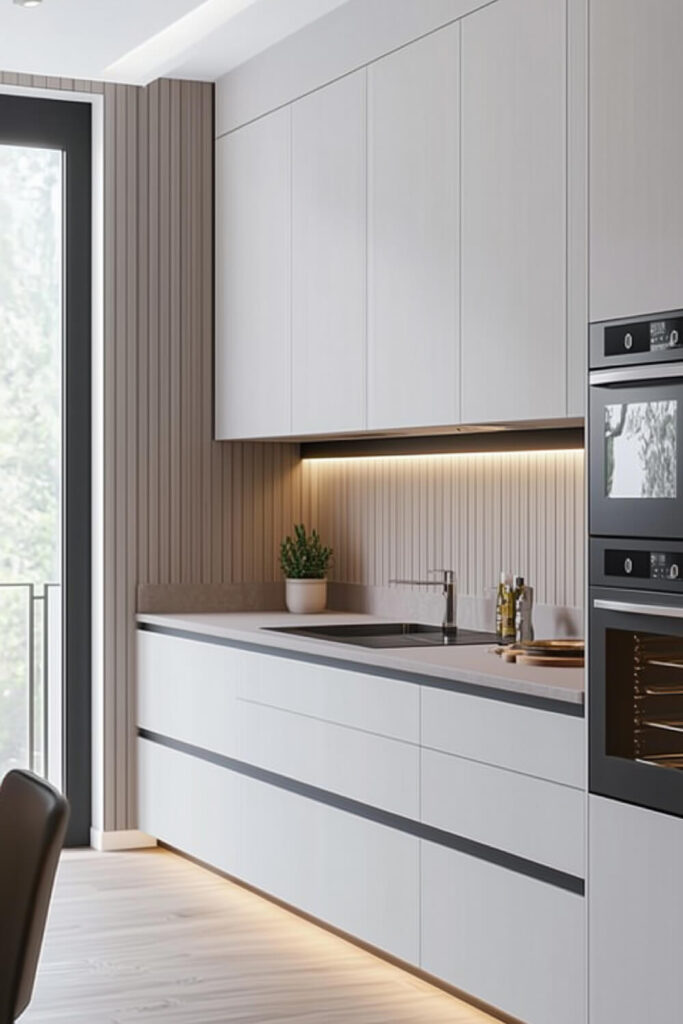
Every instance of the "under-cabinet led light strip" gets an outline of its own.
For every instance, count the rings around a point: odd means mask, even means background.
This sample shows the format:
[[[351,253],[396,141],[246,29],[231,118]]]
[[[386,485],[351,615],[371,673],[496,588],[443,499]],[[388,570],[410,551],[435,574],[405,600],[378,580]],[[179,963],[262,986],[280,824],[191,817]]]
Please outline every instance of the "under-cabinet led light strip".
[[[489,451],[467,451],[432,453],[382,454],[347,455],[332,455],[328,456],[309,454],[303,454],[302,459],[311,463],[325,463],[338,462],[343,463],[379,461],[453,459],[463,458],[510,457],[518,457],[522,455],[533,456],[562,456],[573,455],[583,457],[585,453],[583,448],[577,448],[513,450]]]

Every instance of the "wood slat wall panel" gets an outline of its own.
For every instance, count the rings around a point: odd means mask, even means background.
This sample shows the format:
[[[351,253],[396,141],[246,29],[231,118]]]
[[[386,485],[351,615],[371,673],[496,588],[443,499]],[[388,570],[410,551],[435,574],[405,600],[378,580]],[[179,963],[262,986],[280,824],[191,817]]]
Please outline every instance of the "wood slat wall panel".
[[[305,514],[337,552],[331,577],[334,581],[382,587],[393,577],[424,579],[429,568],[453,567],[457,572],[460,594],[482,596],[495,585],[501,568],[523,573],[534,586],[538,603],[581,608],[583,601],[584,550],[583,453],[574,451],[340,460],[308,460],[302,463]]]

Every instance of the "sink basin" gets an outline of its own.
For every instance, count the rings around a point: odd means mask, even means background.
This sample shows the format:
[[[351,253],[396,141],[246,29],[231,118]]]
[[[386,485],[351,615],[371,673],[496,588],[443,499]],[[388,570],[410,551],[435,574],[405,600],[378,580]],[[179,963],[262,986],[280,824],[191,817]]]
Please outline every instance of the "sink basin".
[[[430,633],[442,633],[442,628],[438,626],[415,623],[370,623],[366,624],[355,624],[327,625],[304,627],[280,627],[277,631],[288,632],[296,632],[303,631],[311,635],[327,636],[333,638],[350,636],[361,637],[383,637]]]
[[[320,640],[373,648],[392,648],[497,643],[496,635],[492,633],[459,629],[445,631],[439,626],[409,622],[379,622],[371,623],[317,625],[289,627],[262,627],[269,631]]]

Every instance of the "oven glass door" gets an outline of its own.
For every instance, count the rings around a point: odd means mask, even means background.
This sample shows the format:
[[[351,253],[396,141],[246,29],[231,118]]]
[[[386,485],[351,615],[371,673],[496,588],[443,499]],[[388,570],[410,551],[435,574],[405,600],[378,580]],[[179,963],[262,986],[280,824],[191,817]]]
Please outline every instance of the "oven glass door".
[[[589,725],[590,737],[590,791],[662,811],[683,816],[683,599],[671,595],[621,589],[592,588],[590,615]]]
[[[592,385],[590,389],[590,531],[592,535],[639,537],[680,537],[683,524],[683,379],[674,379],[655,383],[636,383],[623,386]]]

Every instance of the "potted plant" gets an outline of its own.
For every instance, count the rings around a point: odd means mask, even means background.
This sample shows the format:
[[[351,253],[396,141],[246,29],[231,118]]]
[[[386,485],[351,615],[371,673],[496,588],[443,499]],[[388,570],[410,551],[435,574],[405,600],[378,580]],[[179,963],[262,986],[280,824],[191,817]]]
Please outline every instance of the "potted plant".
[[[288,536],[282,541],[280,549],[280,564],[286,579],[286,605],[290,612],[300,614],[320,612],[325,609],[327,594],[327,584],[326,575],[332,555],[332,549],[322,545],[319,535],[315,529],[308,536],[304,524],[296,524],[294,528],[294,538]]]

